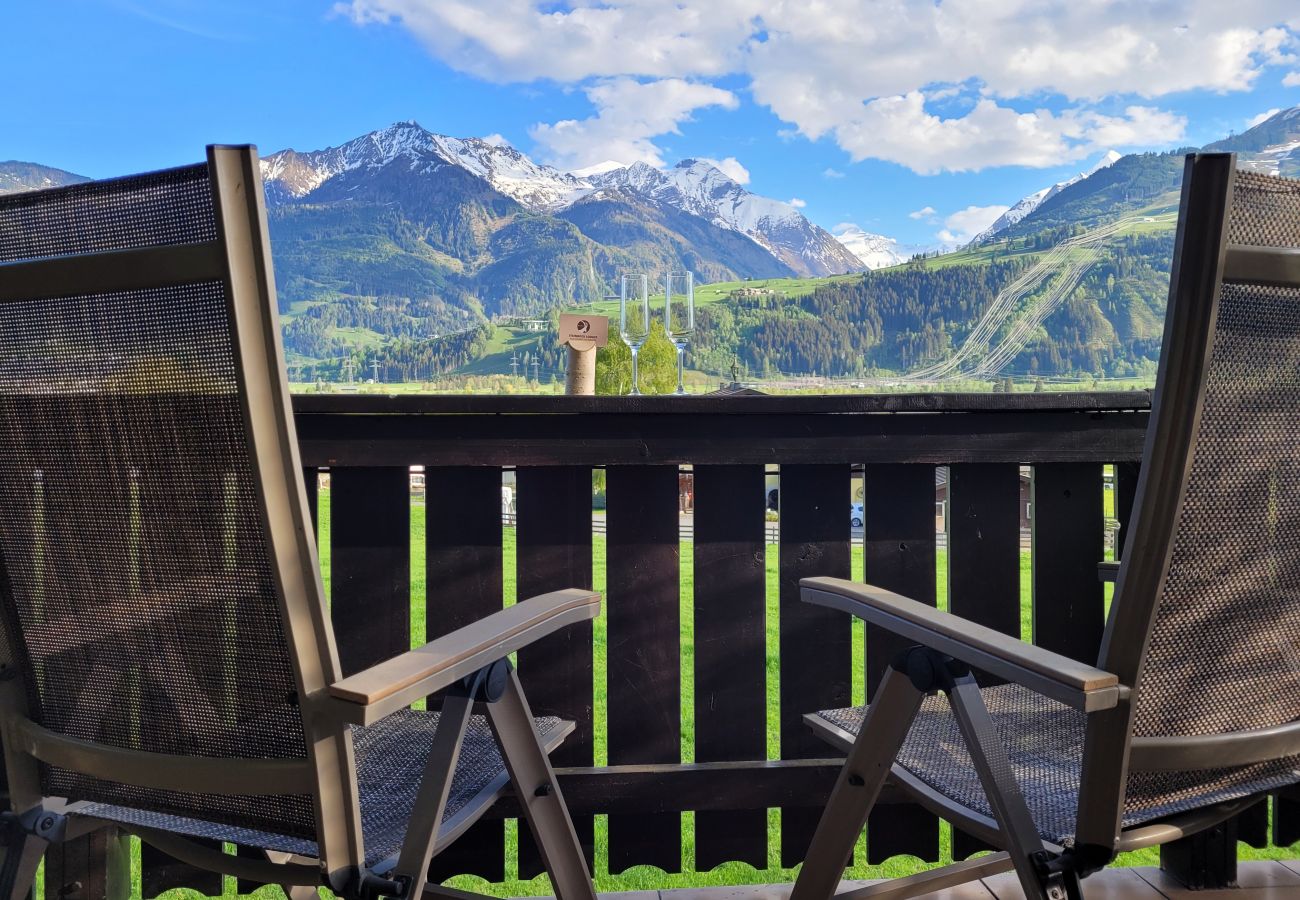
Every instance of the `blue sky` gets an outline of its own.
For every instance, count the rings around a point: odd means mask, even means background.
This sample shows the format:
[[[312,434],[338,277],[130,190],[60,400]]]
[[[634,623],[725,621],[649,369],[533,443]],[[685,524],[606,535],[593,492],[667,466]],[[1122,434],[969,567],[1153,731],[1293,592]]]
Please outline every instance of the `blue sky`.
[[[1300,6],[1293,2],[962,0],[927,3],[851,0],[786,3],[775,0],[328,0],[14,0],[5,14],[11,41],[0,61],[5,97],[0,127],[0,159],[32,160],[98,178],[194,161],[208,142],[254,142],[264,151],[325,148],[404,118],[455,136],[500,135],[539,161],[571,168],[611,158],[668,165],[689,156],[717,159],[758,194],[804,202],[803,212],[828,230],[846,222],[915,245],[962,237],[1025,194],[1078,172],[1111,147],[1124,151],[1198,145],[1239,130],[1266,110],[1300,104]]]

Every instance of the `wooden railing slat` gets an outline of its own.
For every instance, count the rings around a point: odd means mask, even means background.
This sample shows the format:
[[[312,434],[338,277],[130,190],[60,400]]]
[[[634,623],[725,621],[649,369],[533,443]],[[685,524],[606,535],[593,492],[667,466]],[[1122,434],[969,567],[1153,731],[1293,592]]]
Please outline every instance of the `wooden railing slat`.
[[[178,860],[146,843],[141,842],[141,891],[143,900],[148,900],[174,888],[187,888],[209,897],[220,896],[223,892],[223,876],[217,873],[210,872]],[[193,842],[210,849],[220,850],[223,844],[219,841],[194,838]]]
[[[680,762],[681,752],[679,479],[677,467],[612,467],[607,470],[607,661],[608,757],[611,765]],[[609,815],[609,870],[613,875],[636,865],[649,864],[673,873],[681,870],[681,816],[676,814]]]
[[[501,497],[501,471],[490,467],[429,467],[425,469],[426,605],[426,641],[438,638],[503,608],[503,575]],[[504,822],[484,820],[472,826],[453,846],[433,859],[430,876],[436,883],[458,874],[472,874],[494,882],[505,877]],[[429,698],[429,709],[440,707],[439,698]]]
[[[331,473],[331,611],[342,669],[345,677],[410,649],[410,471],[402,467],[336,468]]]
[[[949,573],[948,596],[949,611],[959,616],[1012,635],[1020,635],[1020,537],[1021,493],[1019,466],[1014,464],[963,464],[951,466],[949,471],[948,560]],[[951,850],[955,859],[963,859],[989,846],[954,827]]]
[[[1103,583],[1097,578],[1097,565],[1104,557],[1103,471],[1100,463],[1042,464],[1033,469],[1032,496],[1033,642],[1068,657],[1092,664],[1097,663],[1105,620]]]
[[[766,605],[765,476],[762,466],[699,466],[694,468],[694,547],[695,759],[699,762],[766,759]],[[695,814],[695,869],[703,872],[727,861],[740,861],[761,869],[767,865],[767,811],[761,808],[726,811],[700,811]]]
[[[517,472],[517,598],[522,599],[567,587],[592,588],[592,485],[590,468],[583,466],[540,467],[521,467]],[[591,623],[581,623],[562,630],[519,652],[519,672],[532,710],[535,716],[553,715],[575,722],[575,730],[551,756],[555,766],[591,766],[593,757],[593,632]],[[520,877],[531,878],[543,871],[539,855],[526,826],[520,823],[518,862]],[[594,859],[594,824],[591,816],[575,817],[575,827],[590,866]]]
[[[867,465],[864,470],[864,571],[867,582],[934,606],[936,599],[936,485],[933,465]],[[867,834],[867,862],[873,866],[899,854],[909,854],[928,861],[938,861],[939,850],[938,818],[917,806],[909,804],[876,810],[869,816]],[[868,700],[873,696],[891,660],[909,643],[880,629],[865,628],[866,689]]]
[[[825,755],[826,747],[803,724],[802,715],[822,709],[847,706],[850,702],[851,628],[847,615],[800,602],[799,578],[810,576],[850,577],[850,467],[846,465],[783,465],[780,475],[780,694],[780,747],[783,760]],[[803,860],[820,815],[820,809],[788,806],[782,810],[781,865],[794,866]]]

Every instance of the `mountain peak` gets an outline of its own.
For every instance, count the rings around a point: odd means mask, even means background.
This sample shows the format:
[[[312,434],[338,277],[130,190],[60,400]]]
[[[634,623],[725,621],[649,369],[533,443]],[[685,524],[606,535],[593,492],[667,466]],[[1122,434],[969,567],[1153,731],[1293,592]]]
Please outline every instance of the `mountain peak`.
[[[989,227],[971,240],[970,245],[978,245],[986,242],[1004,230],[1018,223],[1036,210],[1043,204],[1067,188],[1094,175],[1111,166],[1124,156],[1113,150],[1107,150],[1093,166],[1073,177],[1025,196],[994,221]]]
[[[1117,161],[1122,158],[1122,154],[1112,149],[1106,151],[1098,162],[1091,167],[1084,173],[1084,178],[1112,165]]]
[[[613,160],[607,160],[579,169],[572,170],[568,173],[577,178],[584,179],[603,174],[616,170],[627,168],[626,164]]]
[[[685,158],[666,171],[640,161],[627,166],[611,161],[571,173],[536,163],[503,140],[453,137],[430,132],[413,121],[398,122],[334,148],[306,153],[283,150],[261,161],[268,200],[273,205],[302,200],[330,180],[346,173],[377,173],[395,163],[416,176],[432,175],[447,165],[463,169],[534,212],[554,213],[568,208],[584,197],[607,200],[607,192],[616,192],[700,217],[715,226],[744,235],[798,274],[821,275],[860,271],[864,263],[787,203],[753,194],[707,159]]]
[[[395,123],[334,148],[305,153],[286,150],[273,154],[262,161],[263,178],[268,185],[268,200],[273,203],[301,199],[332,178],[347,171],[380,169],[401,160],[414,172],[430,173],[445,165],[457,166],[488,182],[496,190],[538,212],[562,208],[590,188],[585,181],[536,163],[507,143],[477,138],[457,138],[430,132],[412,119]]]

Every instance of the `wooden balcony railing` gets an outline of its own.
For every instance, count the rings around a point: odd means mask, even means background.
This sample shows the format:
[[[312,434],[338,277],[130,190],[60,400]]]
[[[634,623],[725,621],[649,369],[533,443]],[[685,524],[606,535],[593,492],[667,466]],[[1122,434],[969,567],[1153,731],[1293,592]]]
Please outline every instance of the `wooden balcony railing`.
[[[512,568],[517,597],[593,583],[592,469],[603,467],[608,487],[603,554],[606,604],[599,648],[591,626],[575,627],[519,654],[518,665],[535,712],[574,719],[578,729],[556,755],[564,790],[589,850],[595,814],[608,815],[608,868],[613,874],[643,863],[678,872],[683,862],[681,811],[694,811],[694,866],[699,872],[732,860],[768,867],[768,808],[782,809],[778,857],[785,867],[800,862],[837,768],[832,752],[801,726],[804,712],[851,703],[856,659],[871,691],[895,645],[890,636],[853,626],[845,615],[799,603],[798,580],[807,575],[854,575],[849,507],[852,479],[862,478],[865,508],[861,565],[871,582],[934,604],[942,595],[952,612],[1009,633],[1022,634],[1020,465],[1032,466],[1032,640],[1079,659],[1097,659],[1107,595],[1095,572],[1103,549],[1106,472],[1122,534],[1128,520],[1148,417],[1146,392],[1071,394],[632,398],[312,395],[295,397],[297,429],[310,492],[327,467],[331,608],[345,671],[352,672],[499,609]],[[940,830],[934,817],[891,796],[867,829],[870,862],[905,853],[937,860]],[[504,877],[503,804],[436,863],[443,875],[470,873],[495,881]],[[424,465],[426,634],[412,635],[412,503],[409,466]],[[780,471],[776,646],[770,649],[765,471]],[[692,597],[684,607],[678,491],[682,465],[693,472]],[[145,896],[179,883],[212,889],[154,853],[146,857]],[[936,465],[949,466],[946,565],[940,572],[935,529]],[[1300,803],[1278,799],[1273,820],[1283,841],[1300,838]],[[500,487],[504,469],[515,470],[517,525],[503,530]],[[1269,812],[1262,807],[1238,825],[1241,839],[1265,845]],[[779,658],[779,709],[769,710],[769,659]],[[519,875],[541,871],[535,851],[520,847]],[[694,661],[684,674],[693,710],[683,702],[683,625]],[[956,833],[952,851],[960,857],[980,849],[975,839]],[[683,762],[683,720],[693,723],[692,762]],[[596,672],[604,671],[603,714],[597,717]],[[778,717],[777,742],[769,741],[769,713]],[[513,537],[513,568],[502,551]]]

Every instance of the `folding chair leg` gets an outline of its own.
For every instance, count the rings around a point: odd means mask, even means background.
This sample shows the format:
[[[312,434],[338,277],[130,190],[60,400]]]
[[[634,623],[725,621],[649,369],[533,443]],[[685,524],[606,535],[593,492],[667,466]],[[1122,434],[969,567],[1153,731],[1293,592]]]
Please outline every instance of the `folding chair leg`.
[[[539,735],[516,672],[511,668],[508,673],[508,681],[500,699],[486,705],[488,718],[532,833],[552,882],[557,900],[594,900],[595,895],[592,879],[548,757]]]
[[[846,863],[876,801],[924,697],[905,674],[891,665],[870,704],[866,717],[833,789],[792,892],[790,900],[826,900],[831,897],[841,880]]]
[[[410,880],[406,897],[417,898],[424,892],[430,864],[474,702],[473,696],[449,692],[444,697],[436,731],[394,873]]]
[[[288,900],[319,900],[319,892],[317,887],[307,885],[279,884]],[[264,850],[264,855],[271,863],[284,864],[294,860],[294,854],[268,850]]]
[[[3,862],[0,866],[0,900],[23,900],[33,888],[36,874],[48,843],[42,839],[28,834],[19,828],[11,827],[8,832]]]
[[[1043,873],[1036,861],[1045,859],[1046,851],[1012,770],[1003,744],[997,733],[973,675],[969,673],[956,677],[947,690],[954,714],[998,824],[1025,895],[1032,900],[1065,900],[1079,897],[1078,877],[1072,872]]]

